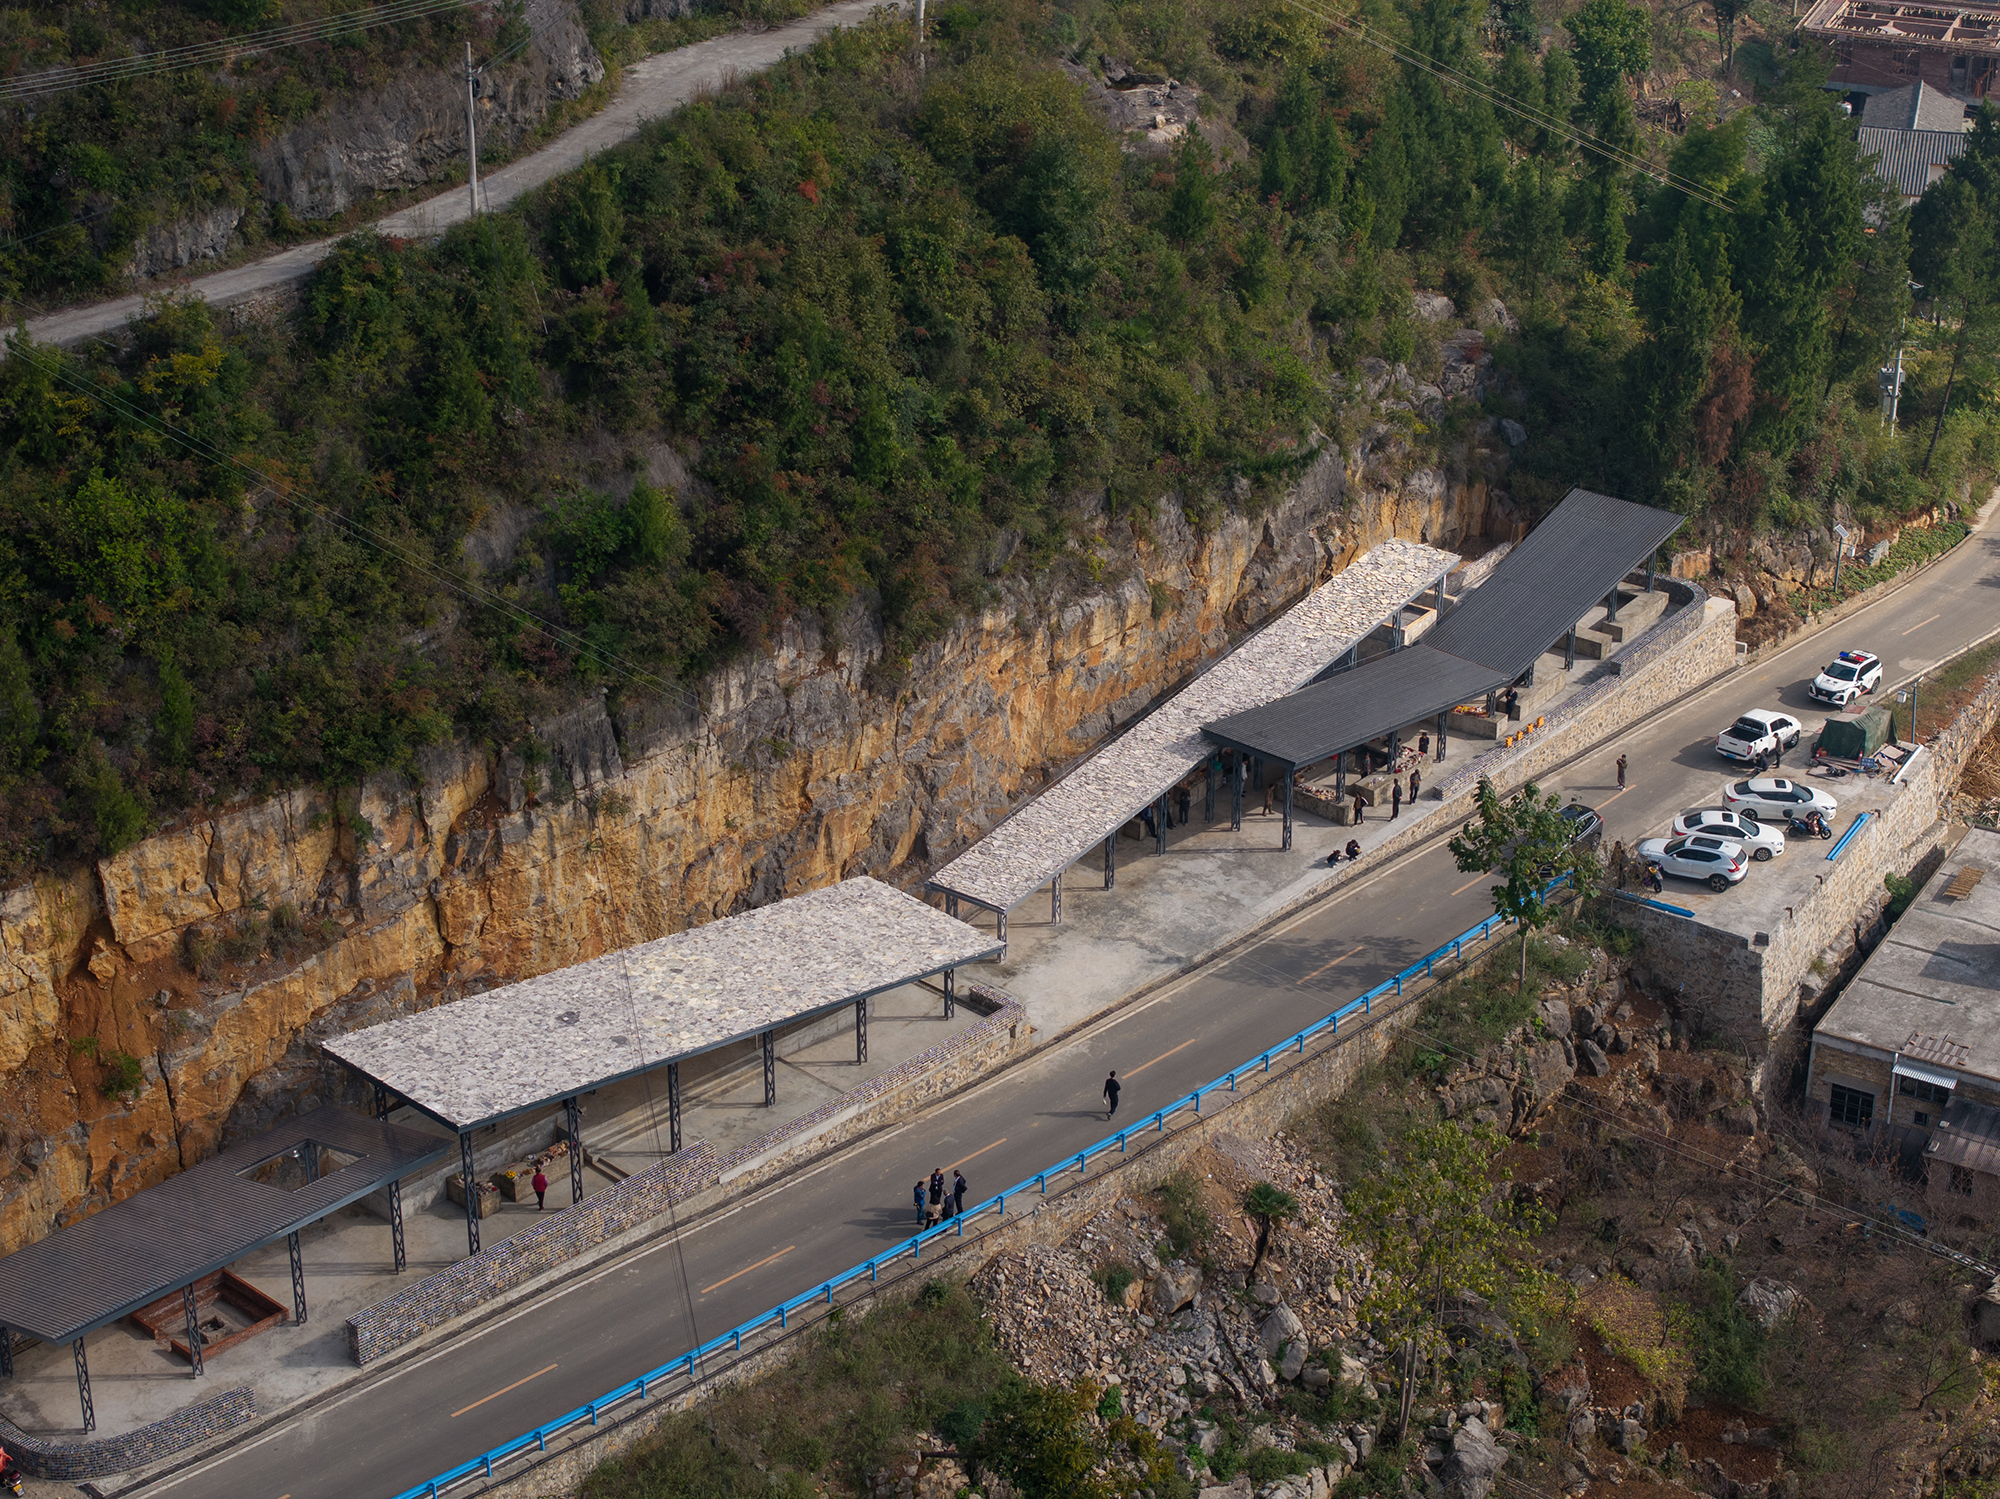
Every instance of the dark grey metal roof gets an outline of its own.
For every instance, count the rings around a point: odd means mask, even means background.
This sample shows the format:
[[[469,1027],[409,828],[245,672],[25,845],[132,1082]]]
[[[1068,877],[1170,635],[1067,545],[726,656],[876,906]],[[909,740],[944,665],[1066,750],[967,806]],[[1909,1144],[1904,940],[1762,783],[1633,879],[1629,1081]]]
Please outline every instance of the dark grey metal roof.
[[[1283,765],[1302,768],[1346,748],[1379,737],[1441,709],[1478,699],[1514,677],[1440,651],[1425,642],[1375,659],[1269,704],[1204,726],[1210,739]]]
[[[72,1342],[441,1158],[453,1142],[328,1105],[278,1127],[0,1259],[0,1325],[57,1344]],[[246,1172],[311,1141],[358,1158],[294,1190],[252,1179]]]
[[[1305,766],[1515,681],[1583,616],[1681,526],[1681,516],[1576,488],[1495,570],[1415,646],[1383,656],[1283,699],[1203,726],[1209,738],[1284,765]]]
[[[1926,1155],[1931,1160],[2000,1176],[2000,1110],[1955,1096],[1949,1103],[1926,1149]]]
[[[1682,525],[1683,518],[1672,513],[1576,488],[1516,547],[1488,579],[1424,638],[1433,648],[1506,672],[1510,681],[1525,671],[1636,566],[1644,561]]]

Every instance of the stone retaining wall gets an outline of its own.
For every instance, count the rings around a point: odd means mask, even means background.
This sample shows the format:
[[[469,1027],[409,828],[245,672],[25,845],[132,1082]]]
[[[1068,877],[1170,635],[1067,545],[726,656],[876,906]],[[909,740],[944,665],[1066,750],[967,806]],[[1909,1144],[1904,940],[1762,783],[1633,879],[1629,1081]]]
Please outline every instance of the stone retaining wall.
[[[1030,1028],[1020,1004],[999,991],[972,984],[960,1002],[988,1012],[981,1019],[856,1088],[721,1156],[702,1140],[576,1205],[545,1216],[531,1227],[399,1291],[347,1319],[350,1356],[362,1366],[545,1275],[579,1268],[578,1258],[646,1224],[704,1190],[724,1182],[743,1190],[790,1170],[808,1156],[832,1148],[947,1093],[960,1091],[975,1078],[1026,1050]]]
[[[220,1433],[251,1422],[257,1413],[254,1392],[246,1386],[222,1391],[197,1401],[162,1420],[103,1440],[58,1441],[32,1436],[0,1417],[0,1443],[29,1476],[54,1481],[79,1481],[137,1469],[188,1449]]]

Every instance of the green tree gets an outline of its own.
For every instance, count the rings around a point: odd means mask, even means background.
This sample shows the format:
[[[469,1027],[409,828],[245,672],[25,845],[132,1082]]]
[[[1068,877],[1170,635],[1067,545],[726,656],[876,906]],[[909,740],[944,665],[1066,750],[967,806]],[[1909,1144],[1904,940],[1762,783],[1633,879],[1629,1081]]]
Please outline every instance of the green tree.
[[[12,627],[0,624],[0,756],[14,770],[29,770],[36,761],[41,718],[28,666]]]
[[[1638,414],[1636,436],[1647,478],[1654,485],[1687,462],[1693,439],[1692,417],[1709,384],[1711,359],[1719,322],[1716,294],[1707,285],[1692,250],[1688,225],[1678,226],[1664,253],[1638,280],[1635,298],[1648,326],[1649,337],[1635,352],[1631,382],[1634,407]]]
[[[1596,884],[1597,868],[1594,851],[1571,842],[1571,823],[1560,815],[1561,801],[1554,793],[1544,796],[1537,785],[1530,781],[1513,798],[1503,801],[1489,779],[1482,778],[1478,787],[1478,823],[1468,821],[1448,845],[1460,871],[1497,874],[1505,881],[1490,888],[1496,914],[1518,923],[1521,933],[1519,985],[1524,987],[1528,941],[1532,932],[1548,924],[1559,913],[1550,884],[1566,874],[1577,894],[1587,894]]]
[[[1213,198],[1212,154],[1205,139],[1197,132],[1190,132],[1176,152],[1173,191],[1169,199],[1162,226],[1169,238],[1184,246],[1204,239],[1214,226],[1217,213]]]
[[[553,256],[566,283],[573,287],[596,285],[607,279],[621,243],[625,220],[617,195],[617,164],[598,162],[553,184],[549,192],[552,214],[548,233]]]
[[[1540,1278],[1528,1255],[1543,1218],[1537,1209],[1517,1207],[1508,1200],[1497,1158],[1506,1141],[1488,1126],[1436,1121],[1418,1125],[1404,1139],[1400,1152],[1345,1187],[1341,1234],[1366,1252],[1374,1272],[1364,1304],[1364,1321],[1380,1322],[1403,1336],[1416,1334],[1428,1324],[1436,1343],[1444,1304],[1452,1294],[1470,1292],[1510,1314],[1528,1299],[1519,1293],[1535,1288]]]
[[[154,722],[156,741],[161,758],[168,764],[182,766],[188,764],[192,756],[195,707],[192,687],[176,664],[169,658],[161,663],[159,671],[162,703]]]
[[[1270,1237],[1277,1224],[1294,1220],[1299,1216],[1300,1205],[1296,1197],[1268,1182],[1259,1182],[1250,1188],[1243,1200],[1243,1211],[1258,1222],[1258,1234],[1255,1261],[1260,1262],[1268,1249]]]
[[[1581,98],[1581,87],[1576,64],[1570,51],[1552,47],[1542,58],[1542,108],[1556,124],[1567,125],[1572,121]],[[1553,129],[1543,132],[1539,148],[1559,161],[1568,159],[1571,149],[1569,142]]]
[[[1540,308],[1543,287],[1548,277],[1559,272],[1569,248],[1563,231],[1560,191],[1555,180],[1555,166],[1545,159],[1525,158],[1516,165],[1508,215],[1508,248],[1519,282],[1527,291],[1530,312]]]
[[[1081,1378],[1069,1387],[1039,1384],[1016,1378],[1008,1380],[996,1395],[986,1422],[966,1453],[974,1466],[985,1466],[1014,1484],[1026,1499],[1111,1499],[1111,1488],[1094,1473],[1102,1455],[1089,1423],[1102,1395],[1096,1384]]]
[[[1543,77],[1526,47],[1516,42],[1508,47],[1495,78],[1495,86],[1499,94],[1521,106],[1530,115],[1539,114],[1543,108]],[[1524,152],[1533,149],[1546,128],[1521,115],[1508,112],[1501,115],[1499,123],[1506,137]]]
[[[1651,18],[1647,9],[1618,0],[1590,0],[1564,23],[1572,38],[1572,49],[1585,103],[1594,106],[1604,94],[1620,86],[1624,79],[1643,73],[1650,63]]]

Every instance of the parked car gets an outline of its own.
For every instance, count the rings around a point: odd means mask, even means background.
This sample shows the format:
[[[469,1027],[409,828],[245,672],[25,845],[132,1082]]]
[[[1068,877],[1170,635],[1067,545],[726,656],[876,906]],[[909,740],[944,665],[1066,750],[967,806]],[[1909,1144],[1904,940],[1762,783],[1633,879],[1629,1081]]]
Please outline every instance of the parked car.
[[[1871,653],[1859,651],[1843,651],[1808,685],[1808,695],[1815,700],[1845,707],[1856,696],[1872,693],[1879,685],[1883,674],[1880,659]]]
[[[1742,845],[1709,836],[1695,835],[1680,838],[1644,840],[1637,848],[1641,859],[1657,864],[1665,875],[1703,881],[1714,891],[1723,892],[1746,877],[1748,862]]]
[[[1562,807],[1558,815],[1570,823],[1569,846],[1597,847],[1602,841],[1603,819],[1594,809],[1580,803],[1572,802]]]
[[[1837,801],[1826,792],[1785,778],[1775,777],[1758,777],[1725,785],[1722,799],[1727,808],[1747,818],[1783,820],[1816,809],[1829,818],[1837,811]]]
[[[1779,750],[1795,748],[1801,742],[1803,727],[1799,720],[1787,714],[1771,710],[1748,710],[1716,738],[1717,752],[1727,758],[1743,762],[1753,762],[1760,753],[1776,754]]]
[[[1675,818],[1670,829],[1670,836],[1703,834],[1742,844],[1756,862],[1766,862],[1785,850],[1785,834],[1777,827],[1723,808],[1702,808],[1685,811]]]

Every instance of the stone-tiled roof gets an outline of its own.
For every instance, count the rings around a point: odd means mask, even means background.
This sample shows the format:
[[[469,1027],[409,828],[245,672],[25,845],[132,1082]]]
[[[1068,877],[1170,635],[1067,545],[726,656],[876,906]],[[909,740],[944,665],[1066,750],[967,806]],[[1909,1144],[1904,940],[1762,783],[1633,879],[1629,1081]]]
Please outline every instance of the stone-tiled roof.
[[[929,884],[1005,912],[1097,845],[1204,761],[1212,751],[1200,726],[1300,689],[1460,561],[1454,554],[1422,544],[1393,539],[1375,548],[1222,658],[1215,665],[1044,791],[931,877]]]
[[[567,1097],[999,952],[996,939],[872,878],[858,878],[328,1041],[328,1052],[450,1127],[464,1130]]]

